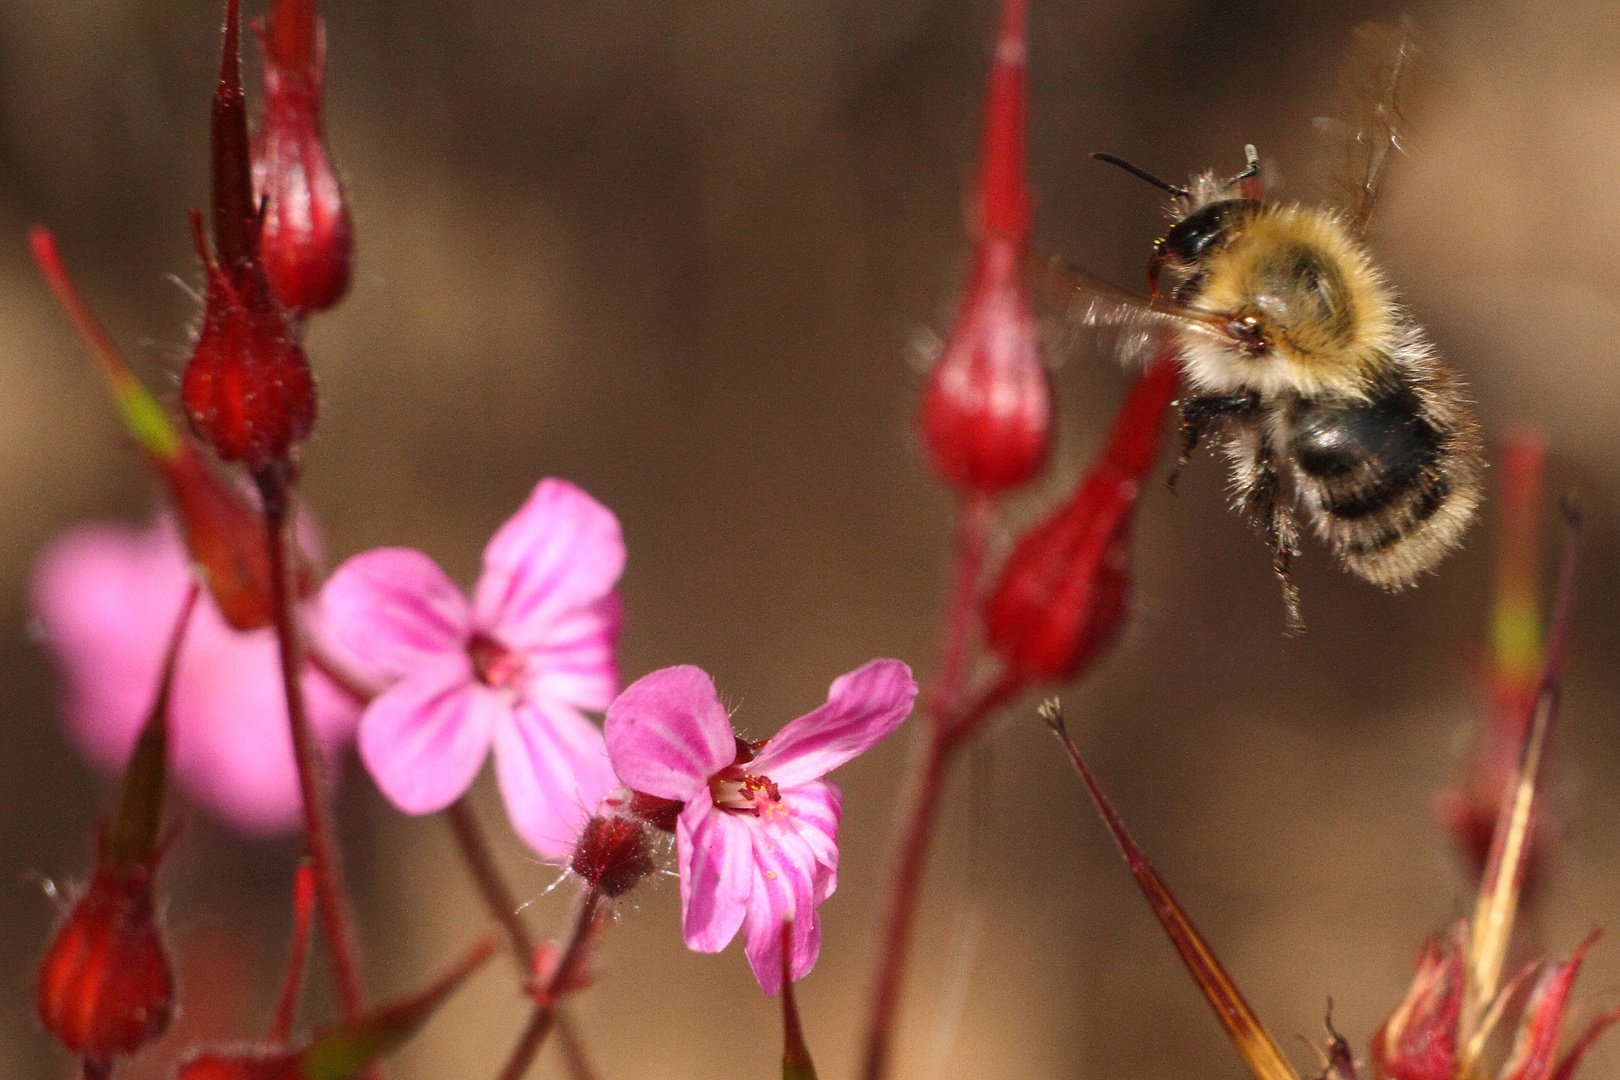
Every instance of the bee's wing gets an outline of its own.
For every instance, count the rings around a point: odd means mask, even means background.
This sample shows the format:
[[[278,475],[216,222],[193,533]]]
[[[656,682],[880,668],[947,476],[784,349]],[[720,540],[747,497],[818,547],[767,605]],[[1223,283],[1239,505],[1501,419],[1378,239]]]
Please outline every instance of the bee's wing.
[[[1364,23],[1355,28],[1352,45],[1341,70],[1338,108],[1335,117],[1318,122],[1343,140],[1343,159],[1339,174],[1350,224],[1358,236],[1366,231],[1380,193],[1390,161],[1405,148],[1407,125],[1405,113],[1417,83],[1419,44],[1414,21],[1404,16],[1399,24]]]
[[[1066,327],[1086,333],[1113,331],[1112,351],[1125,363],[1146,361],[1167,333],[1176,330],[1191,330],[1216,336],[1226,335],[1225,320],[1218,315],[1120,287],[1055,257],[1032,249],[1026,258],[1026,273],[1035,293],[1054,303]]]

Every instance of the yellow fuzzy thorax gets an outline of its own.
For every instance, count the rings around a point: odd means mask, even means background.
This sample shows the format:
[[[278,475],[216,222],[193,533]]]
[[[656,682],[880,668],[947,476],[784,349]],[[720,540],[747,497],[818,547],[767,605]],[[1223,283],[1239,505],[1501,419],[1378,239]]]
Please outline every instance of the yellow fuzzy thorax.
[[[1233,226],[1229,238],[1203,260],[1203,276],[1191,304],[1235,317],[1249,315],[1261,320],[1269,347],[1257,356],[1235,355],[1232,362],[1249,369],[1241,380],[1259,388],[1293,390],[1308,397],[1328,393],[1361,396],[1389,370],[1402,323],[1391,290],[1343,221],[1330,210],[1294,205],[1262,204],[1252,216]]]

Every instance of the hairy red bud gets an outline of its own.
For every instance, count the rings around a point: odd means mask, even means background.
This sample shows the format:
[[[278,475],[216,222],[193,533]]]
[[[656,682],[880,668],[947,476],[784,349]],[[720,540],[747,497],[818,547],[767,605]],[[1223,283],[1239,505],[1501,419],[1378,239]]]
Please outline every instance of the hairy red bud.
[[[1007,558],[985,608],[987,642],[1012,670],[1033,681],[1057,681],[1073,677],[1115,640],[1127,614],[1132,515],[1142,483],[1156,458],[1162,416],[1176,387],[1176,365],[1161,358],[1140,376],[1118,415],[1103,454],[1069,500],[1022,537]]]
[[[119,869],[104,856],[84,893],[73,906],[46,953],[37,982],[37,1006],[41,1021],[72,1053],[100,1066],[109,1063],[117,1055],[130,1053],[162,1034],[171,1020],[174,979],[155,919],[150,865]]]
[[[314,424],[316,403],[313,375],[287,318],[269,294],[262,273],[254,263],[232,274],[210,259],[199,221],[194,215],[193,226],[206,267],[208,282],[203,327],[182,381],[182,401],[192,429],[226,461],[240,461],[256,472],[288,457],[294,445],[307,437]]]
[[[651,842],[645,822],[623,814],[609,817],[597,816],[587,822],[576,846],[571,869],[590,885],[599,888],[604,895],[611,898],[624,894],[656,869]]]
[[[351,219],[340,179],[327,150],[321,118],[324,92],[324,25],[313,13],[313,4],[277,3],[259,37],[264,54],[265,104],[253,141],[251,157],[254,194],[264,207],[260,241],[261,260],[271,293],[288,311],[302,315],[331,308],[344,296],[350,283],[353,240]]]

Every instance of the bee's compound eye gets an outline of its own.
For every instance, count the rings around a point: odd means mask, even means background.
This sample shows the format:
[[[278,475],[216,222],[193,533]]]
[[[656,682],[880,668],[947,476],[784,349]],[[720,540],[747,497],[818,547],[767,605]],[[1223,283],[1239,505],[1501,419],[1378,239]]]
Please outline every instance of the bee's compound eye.
[[[1228,322],[1227,329],[1241,350],[1253,356],[1265,351],[1268,346],[1264,329],[1260,319],[1251,314],[1236,317]]]

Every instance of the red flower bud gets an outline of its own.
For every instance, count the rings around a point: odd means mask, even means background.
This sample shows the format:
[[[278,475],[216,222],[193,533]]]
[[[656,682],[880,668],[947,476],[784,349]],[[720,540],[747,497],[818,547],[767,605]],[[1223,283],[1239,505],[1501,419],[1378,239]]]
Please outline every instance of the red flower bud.
[[[149,864],[121,870],[104,856],[83,895],[76,901],[48,949],[37,981],[37,1006],[42,1022],[71,1052],[97,1065],[108,1065],[115,1055],[131,1053],[161,1034],[168,1025],[172,1011],[173,983],[170,965],[156,924]]]
[[[1457,1029],[1466,979],[1465,965],[1468,937],[1466,924],[1458,923],[1449,946],[1443,951],[1438,939],[1430,937],[1417,961],[1415,978],[1405,1000],[1374,1035],[1369,1048],[1376,1076],[1397,1080],[1451,1080],[1457,1053]]]
[[[210,258],[199,220],[194,214],[193,227],[206,268],[208,281],[203,326],[182,380],[182,401],[192,429],[226,461],[241,461],[255,472],[287,458],[294,444],[308,436],[316,416],[315,388],[309,365],[285,315],[270,296],[261,269],[253,262],[230,274]]]
[[[952,486],[994,495],[1033,478],[1045,461],[1050,443],[1052,408],[1050,388],[1040,354],[1039,333],[1023,279],[1021,245],[997,235],[979,245],[960,316],[925,387],[920,423],[931,462],[936,471]]]
[[[288,310],[299,316],[333,307],[349,286],[353,241],[351,220],[341,183],[327,151],[321,118],[324,89],[324,23],[314,15],[313,0],[278,0],[258,36],[264,53],[265,105],[251,147],[253,190],[265,207],[260,242],[262,264],[272,295]]]
[[[1040,354],[1039,332],[1023,276],[1023,258],[1028,239],[1030,197],[1023,178],[1027,88],[1024,35],[1024,0],[1006,0],[990,77],[980,179],[970,230],[975,238],[974,258],[959,316],[925,388],[920,424],[932,465],[946,481],[959,488],[993,495],[1033,478],[1046,459],[1051,440],[1052,408],[1050,387]]]
[[[1128,600],[1131,520],[1141,483],[1155,462],[1162,416],[1176,387],[1177,369],[1171,361],[1158,359],[1139,377],[1117,417],[1102,455],[1068,502],[1022,537],[1007,558],[985,608],[987,642],[1013,671],[1031,680],[1060,681],[1075,676],[1116,639],[1125,619]]]
[[[590,885],[599,888],[606,897],[613,898],[624,894],[656,869],[646,824],[634,817],[623,815],[609,817],[595,816],[587,822],[575,849],[571,869]]]

